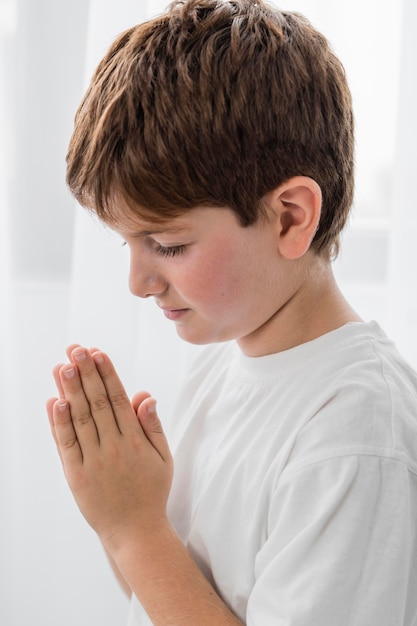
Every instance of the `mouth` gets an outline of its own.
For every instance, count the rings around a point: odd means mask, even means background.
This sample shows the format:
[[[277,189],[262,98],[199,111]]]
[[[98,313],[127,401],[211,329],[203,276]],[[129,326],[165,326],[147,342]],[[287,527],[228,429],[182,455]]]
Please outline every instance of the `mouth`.
[[[189,310],[190,309],[184,308],[176,308],[164,307],[160,307],[162,310],[166,318],[172,321],[177,321],[181,319]]]

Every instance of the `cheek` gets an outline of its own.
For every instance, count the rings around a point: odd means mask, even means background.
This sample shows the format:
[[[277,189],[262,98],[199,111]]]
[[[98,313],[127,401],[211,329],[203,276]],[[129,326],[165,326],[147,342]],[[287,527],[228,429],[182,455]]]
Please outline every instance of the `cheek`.
[[[233,251],[229,241],[223,246],[216,246],[208,256],[203,256],[190,272],[190,278],[192,285],[194,295],[200,299],[208,300],[213,306],[232,306],[235,302],[245,290],[246,278],[247,274],[245,273],[244,260],[237,255]]]

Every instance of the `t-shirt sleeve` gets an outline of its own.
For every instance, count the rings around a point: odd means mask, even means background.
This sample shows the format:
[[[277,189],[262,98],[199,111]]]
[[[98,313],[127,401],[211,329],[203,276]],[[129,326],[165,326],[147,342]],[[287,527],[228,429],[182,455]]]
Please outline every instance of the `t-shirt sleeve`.
[[[271,501],[266,539],[255,560],[255,583],[247,605],[247,626],[411,626],[416,623],[417,555],[415,520],[417,516],[417,478],[402,461],[383,456],[348,454],[309,464],[292,471],[288,468],[281,476]]]

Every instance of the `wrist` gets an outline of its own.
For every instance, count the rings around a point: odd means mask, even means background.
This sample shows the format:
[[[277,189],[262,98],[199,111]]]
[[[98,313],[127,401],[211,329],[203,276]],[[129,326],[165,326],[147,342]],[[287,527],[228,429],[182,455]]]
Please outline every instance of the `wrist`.
[[[142,552],[146,553],[155,549],[169,538],[173,536],[177,537],[175,532],[171,526],[166,515],[149,514],[136,519],[130,522],[125,522],[117,527],[112,529],[105,534],[101,534],[100,538],[106,550],[116,560],[124,558],[124,554],[140,553]]]

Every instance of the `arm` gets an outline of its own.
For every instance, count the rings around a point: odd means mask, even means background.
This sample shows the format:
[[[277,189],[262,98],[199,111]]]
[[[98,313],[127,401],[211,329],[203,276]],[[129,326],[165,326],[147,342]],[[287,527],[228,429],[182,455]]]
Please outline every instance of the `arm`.
[[[106,550],[127,584],[139,599],[155,625],[202,625],[232,626],[242,624],[229,610],[205,578],[170,525],[166,515],[166,506],[172,478],[173,465],[171,455],[155,409],[155,401],[146,394],[139,394],[131,404],[109,359],[99,351],[92,353],[77,346],[71,353],[71,364],[62,366],[56,372],[61,398],[48,401],[48,416],[68,482],[80,509],[88,522],[97,532]]]

